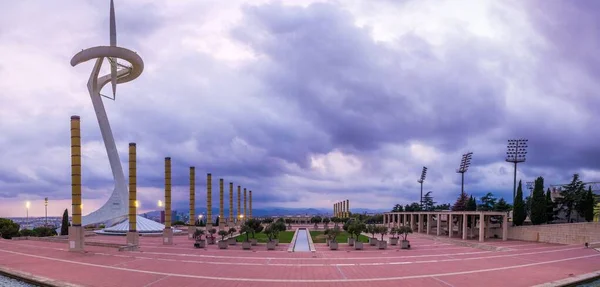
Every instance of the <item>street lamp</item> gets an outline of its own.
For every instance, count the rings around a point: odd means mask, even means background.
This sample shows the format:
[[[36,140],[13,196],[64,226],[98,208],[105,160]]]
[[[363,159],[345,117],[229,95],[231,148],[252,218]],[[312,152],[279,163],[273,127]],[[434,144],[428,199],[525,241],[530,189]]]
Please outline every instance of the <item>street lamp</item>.
[[[422,170],[421,176],[419,180],[416,181],[419,183],[420,183],[420,189],[421,187],[420,194],[420,206],[422,210],[423,208],[423,183],[426,177],[427,169],[428,168],[424,166]]]
[[[462,177],[461,184],[461,196],[464,196],[464,173],[466,173],[470,165],[473,152],[469,152],[467,153],[462,155],[461,163],[459,168],[455,171],[458,173],[461,173],[461,179]]]
[[[28,200],[26,203],[26,219],[27,217],[26,221],[27,225],[29,223],[28,216],[28,211],[30,207],[30,203]]]
[[[48,197],[45,197],[45,226],[49,225],[47,223],[47,211],[48,201]]]
[[[508,142],[507,149],[506,162],[514,163],[514,173],[513,196],[513,205],[516,195],[516,182],[517,168],[517,164],[526,160],[525,156],[527,153],[526,149],[528,140],[526,139],[509,139]]]
[[[160,200],[158,200],[158,204],[157,202],[158,207],[162,207],[163,206],[163,202]]]

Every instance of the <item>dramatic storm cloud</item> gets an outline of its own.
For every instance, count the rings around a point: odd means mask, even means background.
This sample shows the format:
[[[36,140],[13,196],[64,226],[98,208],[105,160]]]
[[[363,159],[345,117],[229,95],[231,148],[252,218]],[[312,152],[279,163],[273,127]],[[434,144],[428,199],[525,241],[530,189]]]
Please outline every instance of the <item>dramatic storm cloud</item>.
[[[591,1],[466,1],[180,1],[116,0],[118,45],[137,51],[145,61],[145,71],[138,80],[118,86],[116,101],[104,100],[124,166],[127,160],[127,142],[138,143],[138,194],[143,210],[152,210],[163,192],[163,157],[173,157],[174,207],[186,208],[189,165],[197,166],[197,205],[205,206],[206,173],[213,173],[213,190],[218,190],[218,178],[253,190],[254,208],[283,207],[329,208],[336,201],[349,198],[352,207],[390,209],[394,204],[418,201],[421,166],[429,167],[424,189],[432,192],[437,203],[453,202],[460,191],[460,175],[456,173],[462,153],[474,151],[472,165],[466,175],[465,191],[478,197],[488,192],[509,199],[512,194],[512,164],[503,162],[508,138],[529,138],[528,162],[519,165],[518,178],[527,181],[543,175],[549,185],[568,182],[572,173],[580,173],[585,181],[600,181],[600,151],[595,127],[600,123],[600,98],[596,93],[600,71],[598,3]],[[52,199],[51,213],[57,215],[70,204],[69,116],[76,114],[82,117],[84,214],[103,204],[113,188],[111,172],[95,115],[85,86],[92,63],[70,67],[70,58],[82,49],[108,44],[108,1],[14,1],[0,9],[0,189],[0,216],[18,216],[24,214],[24,200],[32,201],[31,215],[43,215],[43,197]]]

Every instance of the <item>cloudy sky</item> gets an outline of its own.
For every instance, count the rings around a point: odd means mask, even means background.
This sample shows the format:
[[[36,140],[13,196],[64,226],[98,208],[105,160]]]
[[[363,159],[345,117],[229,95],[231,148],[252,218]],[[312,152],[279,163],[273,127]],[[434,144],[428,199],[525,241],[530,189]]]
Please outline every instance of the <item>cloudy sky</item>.
[[[338,200],[349,199],[352,207],[389,209],[396,203],[418,202],[421,166],[429,168],[424,190],[431,190],[437,202],[453,202],[460,191],[460,174],[455,173],[463,153],[473,151],[472,165],[466,175],[466,192],[479,196],[489,191],[508,199],[512,193],[512,164],[504,162],[507,138],[529,138],[527,162],[519,166],[518,178],[528,181],[543,175],[547,184],[566,183],[575,171],[586,181],[600,181],[600,149],[597,144],[600,106],[597,78],[600,72],[599,1],[387,0],[291,1],[187,1],[115,0],[119,45],[138,52],[145,61],[145,70],[138,80],[118,86],[116,101],[104,100],[125,168],[128,141],[138,143],[138,194],[143,210],[153,210],[163,191],[163,157],[173,158],[174,205],[186,207],[189,165],[197,166],[198,206],[205,206],[206,173],[211,171],[215,190],[220,177],[253,190],[255,208],[278,207],[329,207]],[[84,215],[105,202],[114,185],[97,121],[85,86],[93,62],[70,67],[70,57],[83,49],[109,43],[108,19],[109,1],[54,1],[24,0],[3,3],[0,17],[0,216],[25,216],[25,201],[32,201],[31,215],[43,215],[43,197],[50,197],[49,214],[58,215],[70,205],[69,116],[82,116]]]

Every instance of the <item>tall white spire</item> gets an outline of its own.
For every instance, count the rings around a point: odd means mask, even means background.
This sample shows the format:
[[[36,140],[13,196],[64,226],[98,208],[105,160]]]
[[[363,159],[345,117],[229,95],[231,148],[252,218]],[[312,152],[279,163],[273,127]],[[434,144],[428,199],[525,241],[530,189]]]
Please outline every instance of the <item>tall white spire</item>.
[[[111,0],[110,3],[110,46],[116,47],[116,24],[114,6],[113,0]],[[117,73],[117,62],[116,58],[110,58],[109,61],[111,65],[111,81],[113,94],[113,98],[117,97],[116,96]]]

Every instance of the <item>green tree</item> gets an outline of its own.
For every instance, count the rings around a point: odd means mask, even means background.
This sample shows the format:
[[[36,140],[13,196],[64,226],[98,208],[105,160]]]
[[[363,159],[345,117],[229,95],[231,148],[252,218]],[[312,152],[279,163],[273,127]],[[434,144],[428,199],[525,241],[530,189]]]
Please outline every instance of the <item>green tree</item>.
[[[578,174],[574,174],[573,177],[572,182],[562,187],[560,193],[561,196],[555,199],[559,208],[555,210],[555,214],[559,214],[562,210],[565,214],[565,218],[569,223],[571,220],[572,211],[576,209],[577,205],[585,191],[585,186],[580,179]]]
[[[13,237],[18,237],[19,233],[20,225],[16,223],[9,219],[4,218],[0,218],[0,236],[5,239],[10,239]]]
[[[433,201],[433,199],[432,194],[431,196],[432,191],[428,191],[423,197],[423,209],[426,211],[432,211],[436,202]]]
[[[68,209],[65,209],[62,219],[61,230],[60,235],[68,235],[69,220]]]
[[[592,221],[594,217],[595,197],[592,191],[591,185],[590,187],[589,185],[588,190],[585,194],[583,203],[584,207],[583,214],[582,214],[587,222],[591,222]]]
[[[434,208],[434,210],[450,210],[451,208],[450,204],[449,204],[445,203],[447,204],[436,205]]]
[[[526,195],[524,203],[525,217],[527,218],[528,216],[531,217],[531,197]]]
[[[469,199],[466,206],[466,211],[476,211],[477,209],[477,207],[476,198],[475,198],[471,195],[469,198]]]
[[[455,203],[452,208],[452,211],[465,211],[467,208],[467,203],[468,205],[469,198],[465,193],[461,193]]]
[[[408,205],[405,207],[405,211],[412,212],[421,211],[421,205],[419,203],[415,202],[411,203],[413,204]]]
[[[523,201],[523,200],[522,184],[520,180],[519,182],[516,195],[514,202],[513,217],[513,225],[518,226],[522,225],[524,221],[526,216],[525,213],[525,205]]]
[[[413,211],[410,205],[408,204],[406,204],[404,208],[405,209],[403,210],[408,212],[409,211]]]
[[[552,200],[550,188],[548,188],[546,192],[546,217],[546,222],[550,223],[553,221],[554,217],[554,212],[555,204]]]
[[[538,225],[544,223],[546,223],[547,219],[546,210],[547,212],[546,205],[546,197],[544,193],[544,181],[543,177],[539,177],[535,180],[531,204],[531,213],[530,218],[533,225]]]
[[[495,211],[506,212],[511,210],[512,206],[505,201],[504,198],[500,198],[496,203],[494,206],[493,210]]]
[[[400,204],[396,204],[392,210],[392,212],[402,212],[403,210],[403,206]]]
[[[488,192],[485,196],[481,197],[481,203],[478,207],[478,210],[485,211],[491,211],[494,209],[497,200],[491,192]]]

